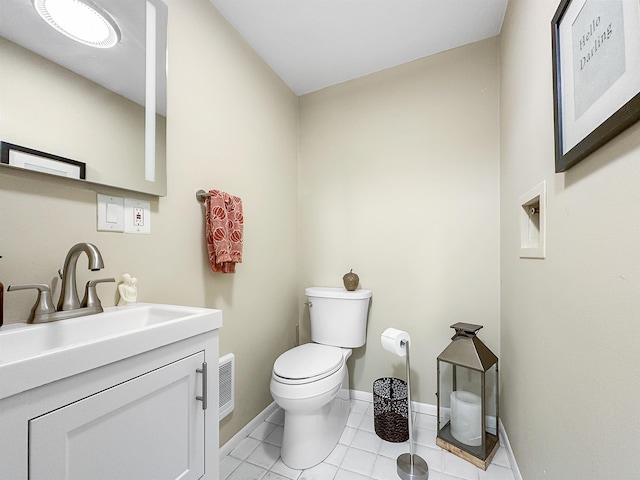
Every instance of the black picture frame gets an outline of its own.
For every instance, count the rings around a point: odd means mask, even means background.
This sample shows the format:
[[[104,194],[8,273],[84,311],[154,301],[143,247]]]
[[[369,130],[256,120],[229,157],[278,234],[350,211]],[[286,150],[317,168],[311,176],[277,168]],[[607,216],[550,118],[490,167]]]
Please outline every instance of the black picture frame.
[[[605,57],[606,51],[603,45],[615,45],[610,40],[618,29],[611,29],[612,23],[607,24],[606,15],[613,16],[616,21],[623,15],[624,26],[630,21],[635,27],[635,31],[629,33],[627,28],[617,37],[616,43],[622,35],[623,46],[627,41],[640,43],[640,16],[627,10],[617,16],[609,10],[613,4],[628,5],[640,9],[638,0],[617,0],[613,2],[598,0],[562,0],[551,21],[552,37],[553,84],[555,153],[555,169],[557,173],[566,171],[635,123],[640,119],[640,80],[626,71],[618,79],[631,75],[624,83],[630,85],[622,89],[625,102],[619,108],[611,107],[609,112],[599,116],[587,110],[591,118],[591,126],[586,122],[581,135],[574,136],[567,147],[564,142],[568,137],[566,116],[569,110],[574,113],[573,120],[577,125],[580,119],[574,120],[576,107],[565,102],[565,94],[575,95],[575,83],[564,80],[568,73],[562,70],[565,66],[573,78],[576,59],[574,48],[568,48],[562,30],[570,27],[577,29],[576,11],[580,8],[578,16],[582,15],[588,2],[590,12],[600,8],[606,21],[602,21],[602,17],[584,14],[584,18],[593,20],[588,29],[584,29],[585,22],[579,23],[584,28],[570,40],[574,46],[576,38],[589,40],[590,49],[580,58],[580,66],[591,52],[591,56],[586,62],[596,58],[598,51],[603,52],[599,58]],[[613,86],[600,95],[594,102],[606,103],[612,96]],[[602,69],[598,72],[601,77],[613,77],[609,70]],[[572,62],[563,62],[563,57],[570,53]],[[629,67],[628,54],[623,53],[625,66]],[[571,18],[565,18],[571,8]],[[610,35],[602,37],[602,30]],[[578,42],[581,49],[585,44]],[[591,64],[598,67],[598,61]],[[621,83],[614,86],[617,90]],[[598,43],[599,38],[604,40]]]
[[[10,151],[16,151],[21,152],[32,156],[41,158],[56,162],[72,165],[78,168],[78,175],[70,178],[86,179],[86,163],[78,161],[41,151],[3,141],[0,141],[0,163],[10,165]]]

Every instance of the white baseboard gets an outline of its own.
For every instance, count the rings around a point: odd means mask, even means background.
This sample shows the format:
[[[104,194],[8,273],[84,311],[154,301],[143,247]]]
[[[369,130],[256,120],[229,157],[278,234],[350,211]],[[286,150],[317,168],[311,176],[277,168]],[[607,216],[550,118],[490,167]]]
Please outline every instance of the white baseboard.
[[[219,453],[221,459],[229,453],[256,428],[278,409],[277,403],[273,402],[261,412],[243,428],[220,448]],[[501,420],[499,421],[500,444],[507,450],[508,457],[515,479],[516,480],[523,480],[517,465],[517,463],[508,439],[507,433]],[[428,415],[437,416],[437,406],[423,403],[413,402],[411,405],[414,412]],[[350,390],[350,395],[352,399],[368,402],[373,402],[373,394],[370,392],[366,392],[355,390]]]
[[[499,424],[500,442],[502,446],[506,449],[508,457],[515,479],[516,480],[523,480],[522,476],[520,472],[514,455],[508,438],[506,430],[501,420],[500,420]]]
[[[250,433],[269,417],[272,413],[276,411],[278,407],[276,403],[274,401],[261,412],[230,439],[219,449],[219,457],[221,459],[230,453],[235,448],[239,445],[241,441],[248,437]]]
[[[425,404],[412,401],[411,406],[413,412],[435,416],[437,415],[437,407],[434,405]],[[350,395],[352,399],[364,401],[369,402],[373,402],[373,394],[370,392],[365,392],[354,390],[350,390]]]
[[[372,392],[366,392],[355,390],[350,390],[350,398],[352,399],[359,400],[367,402],[372,402],[373,400],[373,396]]]

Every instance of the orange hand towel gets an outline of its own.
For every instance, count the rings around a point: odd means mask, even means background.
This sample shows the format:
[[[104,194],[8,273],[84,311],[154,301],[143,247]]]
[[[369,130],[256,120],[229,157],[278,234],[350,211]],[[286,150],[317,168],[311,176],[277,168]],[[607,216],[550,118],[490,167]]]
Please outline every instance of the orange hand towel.
[[[242,262],[243,232],[243,219],[242,200],[238,197],[216,190],[210,190],[210,196],[206,198],[205,204],[206,214],[206,234],[208,254],[212,272],[235,273],[235,265]]]

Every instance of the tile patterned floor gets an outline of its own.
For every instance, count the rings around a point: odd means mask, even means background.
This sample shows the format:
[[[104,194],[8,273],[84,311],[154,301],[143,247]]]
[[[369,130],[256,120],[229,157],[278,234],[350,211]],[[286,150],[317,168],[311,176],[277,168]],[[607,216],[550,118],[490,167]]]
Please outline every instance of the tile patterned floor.
[[[394,443],[384,441],[375,434],[373,419],[373,405],[369,402],[351,399],[352,408],[344,433],[335,449],[323,463],[306,470],[295,470],[286,466],[279,457],[283,428],[284,412],[279,408],[220,461],[220,480],[394,480],[399,478],[396,471],[396,460],[399,454],[409,452],[408,442]],[[501,446],[487,471],[482,471],[469,463],[435,446],[437,425],[435,416],[417,413],[414,424],[416,451],[429,465],[429,480],[515,480],[505,448]]]

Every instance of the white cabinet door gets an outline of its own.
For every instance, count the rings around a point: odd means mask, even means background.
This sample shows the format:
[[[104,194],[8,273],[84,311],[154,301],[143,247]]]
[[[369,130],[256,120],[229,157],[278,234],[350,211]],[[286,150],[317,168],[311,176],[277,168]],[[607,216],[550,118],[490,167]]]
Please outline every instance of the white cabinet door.
[[[204,353],[200,352],[33,419],[29,423],[29,480],[143,480],[198,479],[204,475],[204,413],[201,402],[195,399],[202,394],[202,374],[195,371],[203,366]]]

